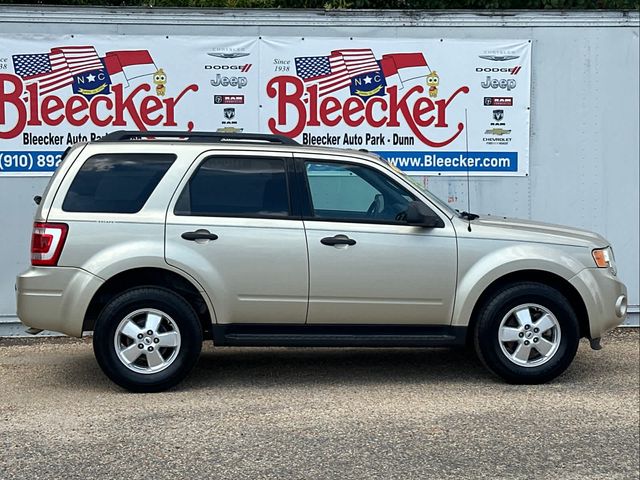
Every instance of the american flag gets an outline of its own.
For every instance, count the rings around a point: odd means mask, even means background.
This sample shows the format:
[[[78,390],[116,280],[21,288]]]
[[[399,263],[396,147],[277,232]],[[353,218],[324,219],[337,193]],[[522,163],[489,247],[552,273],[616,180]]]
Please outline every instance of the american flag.
[[[72,84],[73,80],[71,76],[63,52],[52,53],[48,54],[35,54],[13,55],[14,70],[17,75],[23,78],[27,85],[35,83],[39,84],[39,89],[41,93],[45,94]]]
[[[371,49],[348,49],[332,51],[330,56],[312,57],[295,57],[296,74],[308,84],[317,84],[319,97],[349,86],[352,78],[364,73],[379,71],[379,66]]]
[[[69,46],[52,49],[52,52],[62,52],[67,62],[67,64],[72,75],[78,74],[103,68],[102,63],[94,47],[90,46]]]
[[[72,47],[61,47],[51,49],[50,53],[13,55],[14,72],[23,79],[27,85],[38,83],[40,93],[45,94],[73,84],[73,76],[78,74],[103,68],[102,64],[95,49],[89,46],[76,46]]]
[[[347,49],[338,51],[343,57],[351,77],[370,72],[375,72],[380,70],[380,68],[371,49]]]

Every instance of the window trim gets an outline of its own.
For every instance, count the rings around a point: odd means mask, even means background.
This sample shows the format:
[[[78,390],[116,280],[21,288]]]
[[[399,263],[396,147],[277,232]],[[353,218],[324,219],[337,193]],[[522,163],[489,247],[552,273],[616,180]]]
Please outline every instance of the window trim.
[[[372,170],[386,176],[385,178],[403,191],[407,192],[418,201],[425,203],[422,199],[417,196],[405,187],[397,182],[394,178],[373,166],[358,162],[351,162],[347,160],[323,158],[316,158],[298,155],[295,159],[297,173],[303,177],[304,185],[303,189],[305,198],[301,199],[304,203],[303,214],[302,219],[306,221],[346,223],[401,226],[415,228],[417,227],[398,220],[344,218],[338,217],[319,217],[315,216],[312,200],[311,191],[305,163],[333,163],[343,165],[351,165]],[[429,208],[436,213],[430,205],[424,204]]]
[[[181,182],[182,188],[178,185],[177,194],[172,202],[173,206],[170,211],[173,216],[183,218],[236,218],[259,219],[284,220],[300,220],[301,216],[299,212],[296,216],[296,208],[292,191],[292,163],[292,158],[284,155],[260,155],[261,152],[236,154],[235,152],[222,152],[208,151],[206,156],[196,160],[196,166],[189,169],[193,171],[184,182]],[[176,209],[181,196],[192,180],[197,174],[205,162],[212,158],[227,158],[269,160],[279,160],[283,161],[284,172],[287,191],[288,211],[288,215],[250,214],[222,213],[217,213],[212,215],[177,213]]]

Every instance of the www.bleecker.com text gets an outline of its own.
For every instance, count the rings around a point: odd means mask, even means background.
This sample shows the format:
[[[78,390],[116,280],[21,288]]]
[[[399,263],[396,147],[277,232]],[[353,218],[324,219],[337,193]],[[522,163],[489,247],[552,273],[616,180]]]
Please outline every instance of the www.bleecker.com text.
[[[494,154],[488,153],[481,156],[468,156],[468,154],[442,152],[444,153],[426,153],[418,155],[414,155],[408,154],[395,156],[391,155],[386,156],[386,160],[393,165],[400,168],[409,169],[413,169],[410,167],[425,169],[463,169],[482,170],[486,169],[513,170],[517,169],[517,158],[516,154],[505,152],[502,156]]]
[[[394,134],[390,137],[383,134],[373,134],[367,133],[363,135],[357,134],[331,135],[332,134],[316,135],[308,133],[303,133],[302,138],[303,145],[326,146],[364,146],[409,145],[415,145],[415,137]]]

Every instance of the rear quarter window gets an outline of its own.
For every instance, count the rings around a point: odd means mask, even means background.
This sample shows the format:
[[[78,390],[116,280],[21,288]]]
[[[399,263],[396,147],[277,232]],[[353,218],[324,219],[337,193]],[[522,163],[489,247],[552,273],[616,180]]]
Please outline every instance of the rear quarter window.
[[[63,201],[62,210],[69,212],[126,213],[135,213],[141,210],[148,199],[176,158],[175,154],[154,154],[141,153],[137,154],[103,154],[95,155],[87,159],[75,177]]]

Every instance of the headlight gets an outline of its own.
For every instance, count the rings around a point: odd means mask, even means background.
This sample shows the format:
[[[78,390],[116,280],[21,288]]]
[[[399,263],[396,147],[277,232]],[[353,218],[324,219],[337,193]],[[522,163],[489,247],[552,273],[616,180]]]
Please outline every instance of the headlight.
[[[617,269],[615,264],[615,260],[611,247],[605,248],[592,250],[592,255],[597,267],[602,268],[609,268],[612,274],[615,275],[617,274]]]

